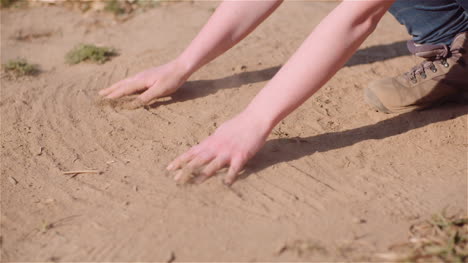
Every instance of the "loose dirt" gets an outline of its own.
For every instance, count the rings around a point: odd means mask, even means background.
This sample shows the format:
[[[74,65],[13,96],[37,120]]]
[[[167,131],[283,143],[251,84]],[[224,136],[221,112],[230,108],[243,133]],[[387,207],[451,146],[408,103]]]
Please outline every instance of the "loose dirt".
[[[242,179],[229,189],[221,183],[222,173],[199,186],[177,186],[166,174],[164,167],[176,156],[202,140],[220,124],[242,110],[294,51],[314,27],[338,3],[330,2],[286,2],[250,36],[234,48],[193,75],[178,93],[147,108],[127,109],[100,102],[97,97],[98,91],[127,76],[168,61],[183,50],[211,14],[217,3],[204,1],[192,3],[183,2],[151,9],[122,22],[116,22],[110,17],[84,14],[60,7],[41,7],[1,10],[1,63],[21,56],[41,66],[41,75],[13,80],[1,78],[1,255],[3,261],[267,261],[370,260],[393,244],[407,241],[409,226],[447,207],[466,216],[467,210],[467,105],[447,104],[431,110],[397,115],[387,115],[373,111],[362,101],[363,89],[369,81],[398,74],[412,67],[419,60],[409,55],[404,42],[408,37],[403,27],[387,14],[378,27],[356,54],[329,83],[277,127],[259,154],[250,161]],[[102,65],[86,63],[71,66],[65,63],[64,55],[79,42],[115,47],[120,55]],[[101,173],[80,173],[70,177],[63,172],[93,170]]]

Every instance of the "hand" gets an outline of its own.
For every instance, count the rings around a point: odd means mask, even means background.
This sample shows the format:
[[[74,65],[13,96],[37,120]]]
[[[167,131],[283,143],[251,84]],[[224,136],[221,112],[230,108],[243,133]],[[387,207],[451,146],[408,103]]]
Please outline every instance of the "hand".
[[[214,134],[210,136],[198,145],[193,147],[188,151],[177,158],[168,165],[167,170],[172,171],[180,169],[173,179],[179,182],[185,182],[191,180],[196,183],[201,183],[213,175],[219,170],[228,165],[229,169],[224,181],[226,184],[231,185],[247,161],[254,156],[263,145],[271,129],[267,126],[258,121],[253,120],[252,118],[241,114],[225,123],[216,130]]]
[[[108,99],[114,99],[144,91],[141,95],[138,96],[136,101],[144,105],[150,103],[152,100],[172,94],[187,80],[190,74],[186,73],[181,64],[176,61],[174,61],[164,65],[146,70],[126,79],[120,81],[108,88],[104,89],[98,93]]]

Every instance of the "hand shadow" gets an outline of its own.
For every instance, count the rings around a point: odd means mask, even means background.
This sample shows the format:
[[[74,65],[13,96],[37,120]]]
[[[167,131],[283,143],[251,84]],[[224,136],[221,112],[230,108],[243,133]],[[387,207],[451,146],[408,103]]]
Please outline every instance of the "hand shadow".
[[[444,121],[466,115],[468,111],[466,100],[459,104],[446,104],[438,108],[401,114],[377,123],[349,130],[321,134],[304,138],[275,139],[268,141],[260,151],[249,161],[246,171],[241,175],[241,179],[275,164],[295,160],[312,154],[316,152],[324,152],[349,146],[368,140],[377,140],[394,136],[435,123]],[[181,102],[215,93],[220,89],[233,88],[249,83],[261,82],[272,78],[281,67],[277,66],[261,70],[239,73],[231,76],[213,80],[205,80],[189,81],[168,101],[153,103],[151,107],[168,104],[177,101]],[[352,66],[380,61],[410,54],[407,50],[405,41],[385,45],[375,46],[358,50],[345,66]],[[425,99],[429,99],[445,88],[443,83],[440,87],[436,87],[433,93],[428,95]],[[449,79],[455,73],[451,72],[447,74]]]
[[[170,100],[158,101],[154,102],[149,105],[150,108],[154,108],[176,102],[181,102],[205,96],[216,93],[219,90],[239,87],[243,85],[270,80],[280,69],[281,65],[260,70],[238,73],[227,77],[211,80],[199,80],[186,82],[175,94],[171,95]],[[389,44],[369,47],[358,50],[353,56],[345,65],[349,67],[353,66],[381,61],[410,54],[406,46],[406,40]]]
[[[281,67],[281,65],[264,69],[247,72],[243,72],[217,79],[209,80],[202,80],[188,81],[175,93],[171,95],[171,99],[163,101],[157,101],[149,105],[150,108],[155,108],[162,105],[170,104],[176,102],[181,102],[214,94],[220,90],[239,87],[245,84],[260,82],[270,80],[277,72]]]
[[[338,149],[353,145],[357,143],[369,140],[378,140],[402,134],[414,129],[421,128],[430,124],[444,121],[456,118],[468,114],[468,106],[465,104],[447,104],[437,108],[428,110],[405,113],[370,125],[348,130],[321,134],[303,138],[286,138],[269,140],[260,151],[248,164],[248,168],[241,177],[242,179],[252,174],[278,163],[292,161],[312,154],[316,152],[326,152],[331,150]]]
[[[459,65],[452,67],[448,73],[446,73],[444,79],[438,81],[428,94],[416,101],[413,105],[419,105],[425,108],[429,107],[442,98],[446,100],[457,101],[459,104],[445,104],[438,108],[434,108],[427,110],[404,113],[382,121],[377,123],[349,130],[322,134],[305,138],[281,139],[269,140],[259,153],[249,163],[252,168],[250,171],[245,173],[244,177],[277,163],[291,161],[318,152],[325,152],[331,150],[343,148],[367,140],[377,140],[405,133],[411,130],[420,128],[430,124],[456,118],[468,114],[468,89],[466,86],[466,81],[463,77],[468,66],[462,59]]]

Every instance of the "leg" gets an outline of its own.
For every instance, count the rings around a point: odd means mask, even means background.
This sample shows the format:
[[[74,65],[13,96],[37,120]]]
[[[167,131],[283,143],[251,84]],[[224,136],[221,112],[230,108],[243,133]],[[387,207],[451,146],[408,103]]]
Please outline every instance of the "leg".
[[[373,82],[365,91],[365,101],[378,110],[387,113],[404,112],[426,108],[434,105],[452,96],[457,95],[461,91],[468,89],[468,40],[468,12],[464,9],[468,4],[467,0],[397,0],[389,10],[399,21],[407,27],[408,31],[413,37],[413,41],[408,41],[408,47],[412,53],[425,59],[425,61],[402,75]]]
[[[397,0],[392,6],[389,11],[399,22],[407,27],[409,34],[413,36],[413,40],[419,44],[443,44],[450,45],[455,36],[462,32],[468,31],[468,9],[466,11],[463,6],[468,7],[468,1],[464,0]]]
[[[464,0],[456,0],[459,5],[466,11],[464,12],[468,12],[468,1]]]

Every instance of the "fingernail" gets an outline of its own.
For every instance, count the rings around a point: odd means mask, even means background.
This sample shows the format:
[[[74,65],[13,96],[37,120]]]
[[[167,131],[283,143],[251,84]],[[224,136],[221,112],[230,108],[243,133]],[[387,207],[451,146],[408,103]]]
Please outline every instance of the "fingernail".
[[[230,187],[232,185],[233,181],[225,179],[223,180],[223,184],[227,186],[228,187]]]
[[[170,171],[171,170],[172,170],[174,166],[172,163],[170,164],[166,167],[166,170]]]

